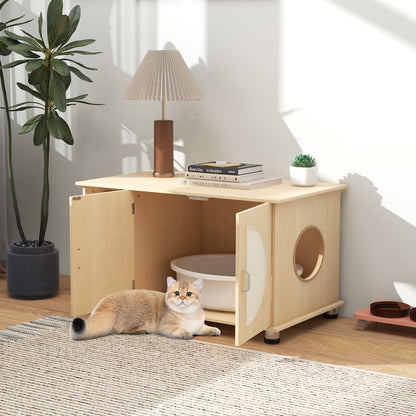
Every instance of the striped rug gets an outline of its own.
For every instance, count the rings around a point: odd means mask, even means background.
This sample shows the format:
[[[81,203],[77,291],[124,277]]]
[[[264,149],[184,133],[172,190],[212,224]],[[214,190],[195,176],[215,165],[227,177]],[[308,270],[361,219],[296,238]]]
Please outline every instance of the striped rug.
[[[141,416],[163,415],[168,416],[267,415],[280,416],[362,416],[366,415],[383,416],[391,415],[416,416],[416,380],[287,357],[209,343],[196,340],[186,341],[170,339],[155,335],[114,335],[89,341],[70,341],[69,336],[69,318],[51,316],[37,321],[9,328],[0,333],[0,416]]]

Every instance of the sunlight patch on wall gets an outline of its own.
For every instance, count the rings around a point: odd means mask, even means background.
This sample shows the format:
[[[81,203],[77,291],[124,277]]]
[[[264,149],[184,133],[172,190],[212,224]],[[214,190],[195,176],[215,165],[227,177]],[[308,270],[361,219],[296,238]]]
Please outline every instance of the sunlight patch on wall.
[[[184,140],[182,139],[176,139],[178,140],[174,140],[174,170],[181,171],[185,171],[186,169],[186,157],[184,149]]]
[[[189,67],[191,67],[198,64],[200,58],[207,62],[206,32],[207,10],[206,0],[158,0],[157,27],[157,49],[178,49]]]
[[[127,156],[122,159],[122,174],[127,174],[137,172],[140,170],[138,164],[138,160],[136,156]]]
[[[155,35],[156,15],[157,2],[150,0],[145,0],[138,2],[135,0],[124,0],[122,1],[114,1],[112,7],[110,18],[110,32],[111,48],[113,55],[113,64],[132,77],[148,49],[156,49]]]
[[[124,125],[121,125],[121,144],[123,148],[123,153],[129,153],[130,155],[122,157],[122,173],[126,174],[140,171],[138,156],[134,154],[138,150],[137,143],[138,143],[137,136],[129,128]],[[128,151],[124,151],[125,147]]]
[[[416,92],[414,77],[416,70],[416,40],[411,44],[408,37],[383,22],[390,12],[400,27],[400,15],[388,8],[387,4],[394,5],[393,0],[371,6],[378,9],[369,14],[365,3],[356,2],[353,9],[348,3],[324,0],[303,1],[299,0],[285,0],[281,6],[280,71],[278,90],[279,113],[304,152],[312,153],[317,157],[321,177],[326,180],[337,181],[351,172],[357,172],[372,181],[379,190],[385,207],[410,223],[416,224],[416,207],[402,191],[415,177],[406,161],[415,150],[413,135],[416,112],[413,102]],[[408,21],[416,14],[416,3],[412,2],[405,7],[409,12],[404,23],[416,27],[416,19]]]
[[[135,144],[138,142],[136,134],[126,126],[125,125],[121,125],[121,143],[122,145]]]
[[[132,75],[136,69],[134,52],[136,49],[136,40],[138,39],[135,0],[125,0],[123,1],[117,1],[113,2],[110,18],[110,36],[112,47],[111,49],[113,54],[113,63],[128,74]]]

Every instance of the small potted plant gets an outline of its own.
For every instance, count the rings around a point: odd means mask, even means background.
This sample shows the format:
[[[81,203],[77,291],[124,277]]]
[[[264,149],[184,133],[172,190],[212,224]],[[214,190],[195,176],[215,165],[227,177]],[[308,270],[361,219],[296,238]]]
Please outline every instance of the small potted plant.
[[[299,186],[311,186],[315,185],[317,181],[318,167],[315,160],[311,155],[307,154],[298,154],[293,160],[290,167],[290,176],[292,185]]]

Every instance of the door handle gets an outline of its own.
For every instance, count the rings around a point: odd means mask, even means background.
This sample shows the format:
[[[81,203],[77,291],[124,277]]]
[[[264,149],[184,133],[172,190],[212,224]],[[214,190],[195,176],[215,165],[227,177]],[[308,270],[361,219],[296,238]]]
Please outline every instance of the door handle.
[[[247,289],[245,291],[243,288],[242,292],[245,293],[249,291],[250,289],[250,272],[246,271],[247,270],[242,270],[242,273],[246,274],[246,276],[247,286],[246,284]]]

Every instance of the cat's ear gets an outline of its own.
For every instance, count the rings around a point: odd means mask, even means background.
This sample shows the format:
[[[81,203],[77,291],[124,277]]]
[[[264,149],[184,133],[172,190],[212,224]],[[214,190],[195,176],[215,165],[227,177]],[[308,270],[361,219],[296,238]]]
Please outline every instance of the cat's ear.
[[[200,279],[198,279],[192,282],[192,283],[195,288],[196,289],[200,292],[202,289],[202,280]]]
[[[173,277],[169,276],[167,278],[167,287],[169,288],[173,286],[176,282],[176,281]]]

